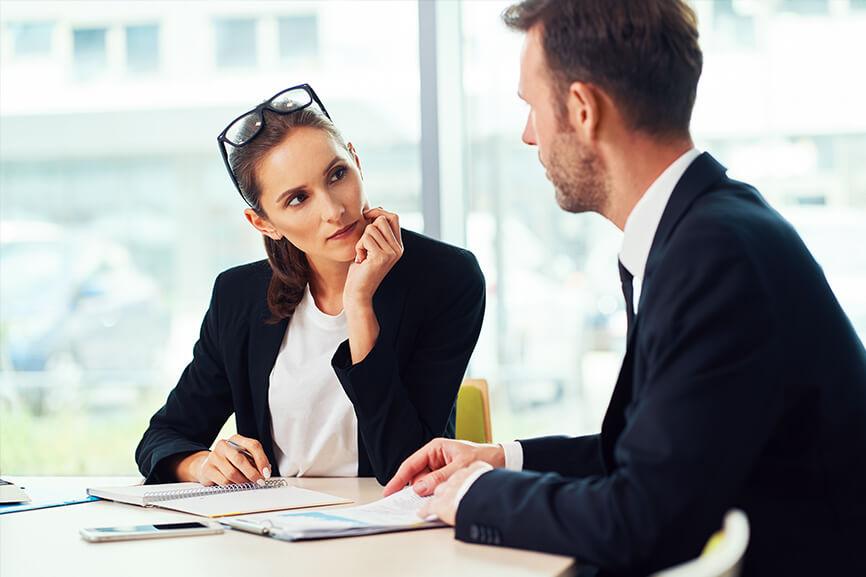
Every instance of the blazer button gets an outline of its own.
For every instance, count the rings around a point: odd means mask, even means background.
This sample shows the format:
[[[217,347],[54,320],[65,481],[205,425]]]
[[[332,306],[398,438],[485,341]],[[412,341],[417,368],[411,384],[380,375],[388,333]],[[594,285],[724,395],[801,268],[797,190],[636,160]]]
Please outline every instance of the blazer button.
[[[478,541],[479,539],[479,530],[477,525],[473,524],[470,528],[470,538],[474,541]]]

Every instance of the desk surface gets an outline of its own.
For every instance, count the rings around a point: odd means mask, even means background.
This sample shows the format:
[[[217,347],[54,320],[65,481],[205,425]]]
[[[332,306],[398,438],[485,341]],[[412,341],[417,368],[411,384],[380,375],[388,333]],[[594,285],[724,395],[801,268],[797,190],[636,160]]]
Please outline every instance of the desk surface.
[[[485,577],[550,576],[571,575],[575,570],[572,558],[463,543],[453,539],[453,529],[448,528],[321,541],[290,543],[236,531],[227,531],[223,535],[99,543],[86,543],[78,534],[79,528],[181,521],[196,517],[157,508],[145,508],[103,501],[54,508],[0,515],[0,576],[5,577],[33,577],[41,575],[78,575],[93,577],[241,576],[292,575],[386,576]],[[33,500],[58,492],[83,494],[85,487],[135,484],[137,478],[32,477],[3,476],[8,480],[24,485]],[[306,478],[291,480],[298,486],[346,497],[360,504],[380,498],[381,488],[373,478]]]

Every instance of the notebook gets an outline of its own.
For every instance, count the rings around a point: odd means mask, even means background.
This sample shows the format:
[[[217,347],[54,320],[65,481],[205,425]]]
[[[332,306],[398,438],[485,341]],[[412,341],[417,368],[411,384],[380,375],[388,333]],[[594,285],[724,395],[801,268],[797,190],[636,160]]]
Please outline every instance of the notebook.
[[[383,499],[360,506],[321,511],[293,512],[232,518],[223,520],[223,523],[235,529],[267,536],[287,541],[297,541],[355,536],[444,527],[447,525],[437,519],[421,519],[418,515],[418,511],[427,499],[432,497],[419,497],[412,487],[406,487],[401,491]]]
[[[266,481],[265,487],[252,483],[205,487],[197,483],[181,483],[100,488],[89,488],[86,494],[104,499],[146,507],[152,506],[179,511],[210,518],[327,505],[351,503],[351,500],[323,493],[295,487],[282,478],[274,478]]]

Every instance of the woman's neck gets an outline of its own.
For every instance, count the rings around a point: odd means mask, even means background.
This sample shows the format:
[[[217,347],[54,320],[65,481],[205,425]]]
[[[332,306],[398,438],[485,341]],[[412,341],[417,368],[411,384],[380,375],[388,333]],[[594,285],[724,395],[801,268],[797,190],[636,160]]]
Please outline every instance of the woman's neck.
[[[343,309],[343,291],[351,262],[346,263],[328,260],[324,261],[319,261],[308,259],[311,273],[309,282],[310,290],[316,305],[323,312],[330,315],[338,315]]]

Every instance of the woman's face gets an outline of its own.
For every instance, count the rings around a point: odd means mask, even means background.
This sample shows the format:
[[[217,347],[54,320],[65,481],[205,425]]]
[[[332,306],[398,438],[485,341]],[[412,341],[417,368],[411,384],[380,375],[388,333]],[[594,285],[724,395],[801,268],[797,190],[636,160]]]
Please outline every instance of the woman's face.
[[[313,260],[325,259],[340,262],[351,262],[355,256],[354,248],[366,225],[362,212],[368,208],[364,194],[360,170],[353,148],[350,152],[334,141],[326,131],[309,127],[300,127],[291,131],[289,136],[267,154],[259,164],[256,177],[261,191],[260,203],[268,219],[257,218],[253,211],[247,209],[247,217],[255,227],[275,240],[284,237]]]

